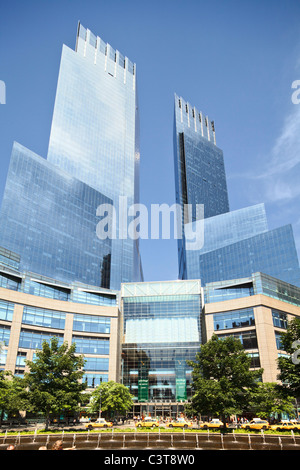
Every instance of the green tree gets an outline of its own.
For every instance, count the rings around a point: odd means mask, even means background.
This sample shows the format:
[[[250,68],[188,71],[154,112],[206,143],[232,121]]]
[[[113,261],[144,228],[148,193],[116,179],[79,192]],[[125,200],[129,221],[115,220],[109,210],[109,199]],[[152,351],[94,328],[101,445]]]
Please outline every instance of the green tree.
[[[257,382],[262,373],[261,369],[257,371],[250,371],[251,359],[246,353],[240,341],[232,336],[221,339],[216,335],[213,335],[211,339],[205,344],[201,346],[201,351],[197,354],[195,362],[188,362],[193,368],[192,378],[193,395],[191,404],[192,409],[199,413],[205,414],[216,415],[221,418],[225,425],[226,420],[230,415],[243,413],[248,407],[252,391],[258,387]]]
[[[128,409],[130,409],[133,404],[133,396],[129,392],[126,386],[120,384],[113,381],[108,381],[110,382],[105,382],[98,386],[92,393],[90,404],[89,408],[91,412],[95,413],[99,413],[101,406],[101,411],[111,416],[113,414],[125,414]]]
[[[300,324],[300,318],[295,317],[294,319],[289,322],[286,332],[281,334],[282,349],[287,352],[290,356],[280,357],[278,359],[279,374],[278,378],[282,383],[282,390],[288,395],[300,398]]]
[[[268,419],[271,415],[283,413],[294,414],[294,398],[284,395],[280,387],[277,383],[260,383],[257,388],[253,391],[250,402],[250,406],[252,411],[259,417],[263,419]]]
[[[86,384],[80,382],[84,372],[81,370],[84,364],[84,360],[83,356],[75,356],[76,346],[74,343],[69,348],[66,342],[59,346],[57,337],[53,337],[49,343],[44,341],[42,346],[42,350],[37,352],[35,361],[25,361],[31,371],[25,374],[25,379],[29,392],[29,401],[33,410],[45,413],[46,429],[48,429],[50,416],[53,413],[57,414],[63,411],[76,411],[82,399],[82,391],[86,388]]]
[[[0,422],[2,422],[4,413],[11,415],[19,414],[20,409],[25,411],[29,409],[28,399],[28,395],[25,382],[22,378],[13,376],[11,372],[7,371],[0,371],[0,411],[1,409],[0,418]]]

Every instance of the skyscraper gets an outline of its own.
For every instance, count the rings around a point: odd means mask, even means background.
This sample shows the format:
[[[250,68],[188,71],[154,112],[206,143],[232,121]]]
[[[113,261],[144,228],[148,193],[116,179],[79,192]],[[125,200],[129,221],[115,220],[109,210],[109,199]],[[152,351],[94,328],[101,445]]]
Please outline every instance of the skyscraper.
[[[142,279],[142,273],[138,242],[119,232],[119,221],[124,215],[118,206],[121,197],[123,212],[132,204],[139,202],[139,122],[136,81],[136,66],[126,57],[79,24],[77,34],[75,51],[63,45],[47,160],[34,154],[18,144],[14,145],[0,217],[0,243],[6,248],[19,254],[21,258],[21,269],[26,270],[67,282],[79,281],[88,284],[119,289],[122,282],[138,281]],[[101,204],[112,205],[117,216],[115,238],[98,239],[96,231],[98,222],[97,209]],[[20,194],[26,194],[25,198],[21,201]]]
[[[139,137],[139,114],[136,77],[136,65],[109,44],[105,43],[101,38],[79,24],[75,51],[63,46],[48,152],[48,160],[78,179],[104,194],[112,200],[117,214],[122,210],[119,206],[119,197],[127,197],[126,209],[133,204],[139,202],[139,168],[140,160]],[[119,232],[118,218],[117,216],[116,239],[112,240],[111,287],[117,289],[122,282],[141,280],[141,267],[138,240],[132,240]]]
[[[175,95],[174,151],[175,171],[176,202],[183,208],[185,204],[192,204],[192,217],[187,218],[182,210],[182,228],[183,236],[178,243],[179,279],[201,279],[202,284],[245,277],[259,271],[277,278],[288,283],[300,286],[300,269],[291,225],[269,230],[264,203],[230,212],[229,208],[225,170],[222,151],[216,146],[215,128],[214,123],[181,98]],[[184,234],[196,232],[203,231],[203,245],[194,250],[188,249]],[[204,219],[197,219],[196,204],[204,204]]]
[[[173,134],[176,201],[182,209],[182,229],[183,237],[178,242],[179,277],[182,279],[186,278],[186,255],[184,229],[185,223],[190,223],[197,220],[196,209],[196,204],[204,204],[204,218],[215,216],[229,211],[229,206],[223,152],[216,145],[214,122],[183,99],[175,94],[174,136]],[[189,204],[192,208],[191,219],[184,219],[184,204]]]

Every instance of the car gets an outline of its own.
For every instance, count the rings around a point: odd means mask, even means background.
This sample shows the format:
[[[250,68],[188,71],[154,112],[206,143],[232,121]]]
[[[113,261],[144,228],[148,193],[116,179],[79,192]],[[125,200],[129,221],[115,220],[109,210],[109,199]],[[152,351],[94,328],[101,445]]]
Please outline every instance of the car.
[[[145,417],[142,421],[138,421],[136,424],[136,427],[159,427],[159,421],[154,418],[149,417]]]
[[[241,427],[242,429],[251,430],[261,430],[261,429],[265,430],[269,428],[269,424],[268,421],[260,419],[261,418],[254,418],[249,422],[242,424]]]
[[[274,425],[270,425],[269,428],[270,429],[279,431],[292,430],[300,430],[300,425],[293,422],[287,421],[280,421],[280,422]]]
[[[191,428],[193,425],[193,423],[189,421],[188,421],[184,418],[180,418],[173,420],[165,425],[169,428],[176,427],[181,427],[185,429],[187,428]]]
[[[200,425],[200,429],[216,429],[220,428],[224,426],[224,423],[218,419],[212,419],[211,421],[202,423]]]
[[[86,428],[90,429],[99,428],[103,428],[112,427],[114,423],[106,421],[104,418],[98,418],[96,421],[87,423],[85,426]]]

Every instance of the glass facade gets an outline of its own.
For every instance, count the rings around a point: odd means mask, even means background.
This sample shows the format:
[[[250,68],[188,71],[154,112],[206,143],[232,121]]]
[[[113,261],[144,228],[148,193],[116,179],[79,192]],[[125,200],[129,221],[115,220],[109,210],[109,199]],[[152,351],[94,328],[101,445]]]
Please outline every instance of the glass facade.
[[[61,329],[63,330],[65,327],[65,322],[66,314],[63,312],[54,311],[35,307],[28,306],[24,306],[23,313],[22,323],[30,325]]]
[[[111,202],[110,200],[94,189],[88,186],[83,182],[71,177],[45,160],[19,144],[14,143],[1,211],[0,220],[1,224],[0,237],[0,244],[5,247],[21,255],[20,269],[24,271],[30,271],[57,279],[65,282],[80,281],[91,285],[109,287],[110,281],[110,265],[108,261],[111,256],[111,239],[101,240],[96,236],[96,226],[97,222],[96,211],[99,204]]]
[[[22,328],[20,333],[19,344],[19,348],[34,349],[42,349],[42,345],[44,341],[50,342],[51,338],[55,337],[58,338],[58,342],[59,346],[63,344],[63,334],[55,334],[47,333],[40,331],[25,329]]]
[[[196,354],[199,350],[201,339],[201,331],[200,320],[201,306],[200,285],[199,281],[174,281],[173,283],[169,282],[136,284],[122,284],[122,302],[124,321],[124,342],[122,348],[122,370],[123,382],[134,396],[135,401],[140,403],[169,401],[176,402],[189,399],[191,392],[191,369],[187,364],[187,360],[194,360]]]
[[[216,145],[214,122],[175,94],[174,147],[176,201],[183,209],[185,204],[192,204],[192,214],[186,215],[182,212],[182,233],[203,233],[203,246],[197,250],[191,249],[187,244],[184,236],[178,240],[179,279],[201,279],[202,285],[213,282],[244,277],[259,271],[300,287],[300,269],[291,225],[289,225],[269,231],[264,204],[260,204],[230,212],[229,207],[223,153]],[[196,213],[196,204],[204,204],[204,218]]]
[[[124,235],[119,225],[119,198],[127,211],[129,206],[139,202],[139,111],[137,98],[136,67],[132,62],[79,24],[75,51],[63,45],[48,151],[47,160],[35,154],[18,143],[14,143],[0,217],[0,243],[4,248],[0,253],[0,261],[15,269],[33,272],[65,282],[81,282],[88,285],[116,289],[120,289],[121,282],[142,280],[142,274],[138,242]],[[98,214],[97,209],[104,205],[114,208],[116,216],[116,240],[108,236],[102,240],[97,234],[97,226],[106,212]],[[18,253],[21,259],[10,256],[9,250]],[[49,295],[50,289],[45,289],[44,294]],[[2,278],[1,283],[8,282]]]
[[[237,242],[212,251],[199,255],[199,265],[200,277],[203,284],[223,280],[235,279],[249,276],[253,273],[258,271],[264,273],[288,283],[300,286],[300,271],[298,259],[291,225],[287,225]]]
[[[223,152],[216,145],[214,122],[209,119],[181,98],[175,95],[174,132],[173,138],[174,144],[174,158],[176,201],[182,208],[182,219],[183,239],[178,239],[179,277],[187,279],[184,239],[184,223],[197,221],[196,204],[204,204],[204,217],[207,218],[230,211],[229,206]],[[192,205],[191,220],[184,220],[183,215],[184,204]]]
[[[254,313],[253,308],[246,308],[242,309],[238,309],[233,311],[215,314],[214,317],[214,331],[222,330],[226,329],[239,328],[247,326],[254,326],[255,324]]]
[[[79,24],[75,51],[63,45],[47,160],[111,199],[118,215],[119,212],[119,196],[126,197],[126,210],[131,205],[139,202],[139,166],[140,160],[139,137],[139,110],[137,97],[136,66],[131,61],[80,24]],[[110,288],[119,289],[121,282],[126,282],[142,280],[137,240],[125,239],[119,231],[119,217],[116,219],[116,238],[112,243],[111,271]]]
[[[205,303],[211,303],[228,300],[236,299],[253,295],[262,294],[300,307],[300,288],[262,273],[256,272],[250,277],[232,280],[223,281],[208,283],[204,288],[204,299]]]

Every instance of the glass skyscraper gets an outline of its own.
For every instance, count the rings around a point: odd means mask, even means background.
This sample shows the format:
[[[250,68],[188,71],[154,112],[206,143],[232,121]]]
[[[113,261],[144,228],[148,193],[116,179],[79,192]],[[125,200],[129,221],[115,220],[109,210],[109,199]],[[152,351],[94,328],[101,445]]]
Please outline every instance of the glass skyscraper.
[[[126,57],[79,24],[75,51],[63,45],[47,160],[34,154],[17,143],[14,147],[0,217],[0,243],[6,248],[19,254],[21,258],[21,268],[68,282],[79,281],[87,284],[120,289],[121,282],[142,281],[142,272],[138,242],[129,238],[127,234],[119,231],[119,222],[130,205],[139,202],[139,123],[136,78],[136,66]],[[97,216],[97,209],[102,204],[113,205],[116,215],[115,238],[98,239],[96,231],[100,220]],[[24,193],[26,197],[21,202],[20,195]],[[121,199],[122,209],[118,206]]]
[[[197,221],[196,204],[204,204],[204,218],[215,216],[229,211],[229,206],[223,154],[222,150],[217,147],[214,122],[183,99],[175,94],[174,134],[173,135],[176,203],[180,205],[182,217],[182,238],[178,239],[179,278],[185,279],[187,266],[185,243],[185,224]],[[184,217],[184,207],[187,203],[192,206],[191,218]]]
[[[53,117],[48,152],[48,160],[95,189],[101,192],[111,199],[117,214],[131,205],[139,202],[139,168],[140,160],[139,137],[139,111],[137,98],[136,65],[89,30],[79,24],[75,51],[63,46]],[[119,217],[116,217],[116,239],[112,240],[111,281],[111,288],[120,288],[120,283],[141,280],[141,266],[139,254],[138,240],[132,240],[119,232]],[[119,207],[119,196],[127,199],[125,206]]]
[[[264,203],[230,212],[229,207],[225,171],[222,151],[216,146],[215,128],[214,123],[181,98],[175,95],[174,150],[176,201],[182,207],[182,226],[183,238],[178,240],[179,279],[201,279],[202,285],[212,282],[245,277],[259,271],[291,284],[300,286],[300,269],[291,225],[269,230]],[[188,248],[185,235],[203,231],[203,245],[194,250]],[[196,204],[204,204],[204,218],[197,217]],[[192,216],[188,218],[183,210],[185,204],[192,204]]]

